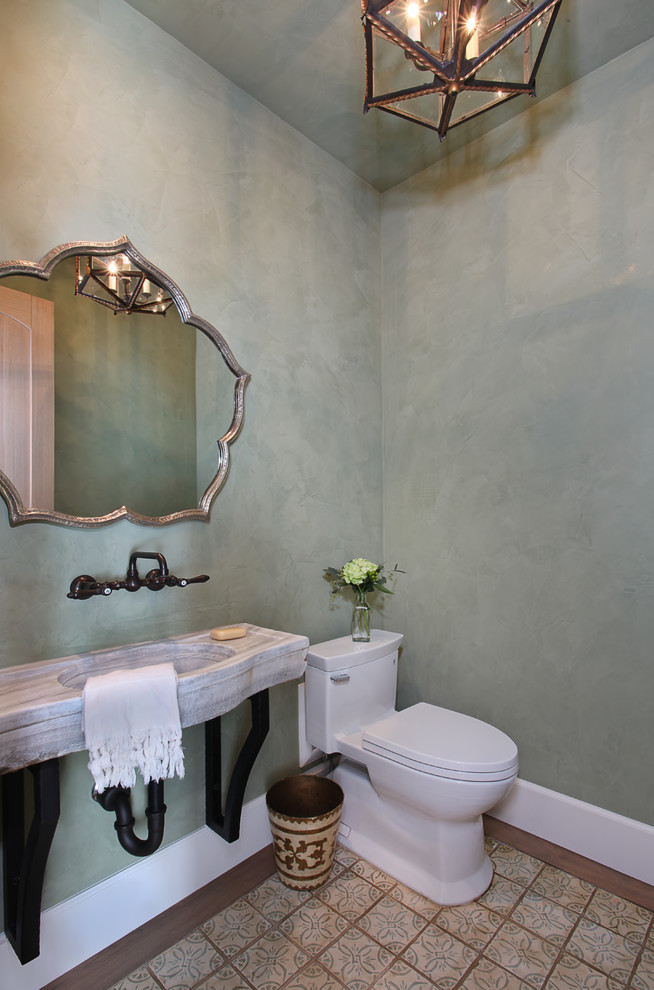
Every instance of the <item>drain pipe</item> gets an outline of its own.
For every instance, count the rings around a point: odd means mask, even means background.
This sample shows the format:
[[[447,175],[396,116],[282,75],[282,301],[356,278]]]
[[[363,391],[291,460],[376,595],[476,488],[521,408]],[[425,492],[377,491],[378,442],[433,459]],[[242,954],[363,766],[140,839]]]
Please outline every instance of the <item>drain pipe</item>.
[[[333,772],[339,764],[341,760],[340,754],[329,754],[309,768],[300,770],[301,775],[313,775],[326,777],[330,777]]]
[[[164,831],[164,817],[167,810],[163,800],[164,780],[148,782],[148,806],[145,811],[148,827],[147,839],[141,839],[134,832],[135,819],[132,813],[129,788],[118,786],[108,788],[100,793],[94,790],[92,796],[104,810],[115,813],[116,818],[115,827],[120,845],[130,854],[137,857],[145,857],[155,852],[162,842]]]

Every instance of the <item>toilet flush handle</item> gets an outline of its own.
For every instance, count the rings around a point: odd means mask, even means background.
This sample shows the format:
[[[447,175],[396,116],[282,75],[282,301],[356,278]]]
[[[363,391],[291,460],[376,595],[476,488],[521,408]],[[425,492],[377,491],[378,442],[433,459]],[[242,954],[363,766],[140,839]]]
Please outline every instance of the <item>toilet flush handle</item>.
[[[342,683],[347,683],[350,679],[350,675],[346,673],[342,673],[331,676],[330,679],[334,684]]]

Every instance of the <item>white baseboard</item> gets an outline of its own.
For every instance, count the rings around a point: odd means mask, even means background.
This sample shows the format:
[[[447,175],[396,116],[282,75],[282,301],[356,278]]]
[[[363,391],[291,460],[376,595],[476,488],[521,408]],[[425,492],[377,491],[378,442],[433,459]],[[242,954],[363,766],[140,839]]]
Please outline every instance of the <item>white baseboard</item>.
[[[4,935],[0,935],[0,990],[38,990],[248,858],[272,842],[265,800],[263,795],[243,807],[240,837],[235,843],[227,843],[207,827],[201,828],[79,894],[43,912],[41,917],[40,956],[22,966]]]
[[[654,885],[654,827],[619,815],[529,782],[519,779],[509,795],[489,812],[491,816],[634,878]]]

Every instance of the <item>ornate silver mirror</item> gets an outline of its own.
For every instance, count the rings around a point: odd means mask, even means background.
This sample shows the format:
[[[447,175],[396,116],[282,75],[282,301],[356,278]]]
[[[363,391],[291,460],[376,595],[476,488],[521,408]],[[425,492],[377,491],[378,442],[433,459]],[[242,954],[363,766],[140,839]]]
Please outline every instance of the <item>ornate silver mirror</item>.
[[[213,500],[227,478],[231,444],[240,431],[244,413],[244,392],[250,377],[237,362],[223,337],[210,323],[194,315],[180,287],[136,250],[127,237],[109,243],[68,243],[55,248],[39,262],[12,261],[0,264],[0,492],[8,507],[11,526],[38,520],[91,529],[124,518],[141,525],[158,526],[185,519],[208,519]]]

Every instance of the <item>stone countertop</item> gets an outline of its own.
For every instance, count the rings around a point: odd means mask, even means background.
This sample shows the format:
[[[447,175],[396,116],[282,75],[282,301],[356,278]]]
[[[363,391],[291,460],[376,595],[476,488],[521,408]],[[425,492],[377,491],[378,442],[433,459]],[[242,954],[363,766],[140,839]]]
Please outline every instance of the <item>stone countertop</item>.
[[[0,774],[49,759],[85,749],[82,721],[82,694],[86,677],[116,669],[138,667],[156,663],[173,662],[178,674],[178,695],[182,727],[205,722],[230,710],[257,692],[281,683],[300,678],[304,673],[309,642],[305,637],[239,622],[247,630],[244,638],[220,642],[211,639],[209,630],[195,633],[0,669]]]

